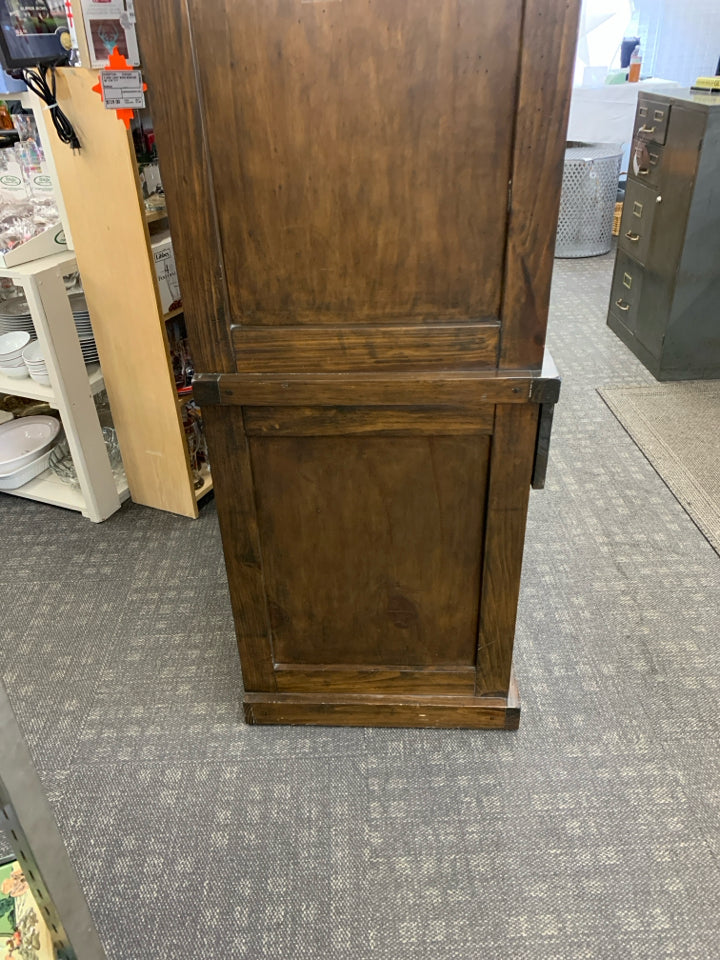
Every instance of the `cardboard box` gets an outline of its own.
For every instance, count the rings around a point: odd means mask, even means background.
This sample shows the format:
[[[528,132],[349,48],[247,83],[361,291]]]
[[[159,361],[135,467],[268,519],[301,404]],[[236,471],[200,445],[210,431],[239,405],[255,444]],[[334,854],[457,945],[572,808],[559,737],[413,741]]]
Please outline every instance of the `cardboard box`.
[[[182,303],[172,243],[169,230],[167,230],[154,236],[152,242],[153,255],[163,313],[167,314],[181,307]]]

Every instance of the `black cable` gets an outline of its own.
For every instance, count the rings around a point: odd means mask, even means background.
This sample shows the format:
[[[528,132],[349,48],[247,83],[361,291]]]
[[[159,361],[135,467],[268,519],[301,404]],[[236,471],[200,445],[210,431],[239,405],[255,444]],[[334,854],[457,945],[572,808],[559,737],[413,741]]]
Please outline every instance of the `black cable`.
[[[33,69],[23,69],[23,78],[28,87],[50,107],[50,114],[59,139],[70,146],[73,150],[80,149],[81,145],[72,125],[57,103],[55,94],[56,90],[56,81],[54,67],[42,64]],[[49,70],[50,76],[50,83],[47,77]]]

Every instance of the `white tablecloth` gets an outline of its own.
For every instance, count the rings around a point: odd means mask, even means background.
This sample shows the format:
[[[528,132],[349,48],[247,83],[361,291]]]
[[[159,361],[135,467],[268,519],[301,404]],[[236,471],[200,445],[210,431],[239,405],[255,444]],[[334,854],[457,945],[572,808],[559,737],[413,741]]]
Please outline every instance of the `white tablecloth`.
[[[682,88],[680,83],[659,79],[653,79],[631,84],[608,85],[597,88],[575,87],[572,95],[567,140],[622,143],[624,147],[622,170],[626,172],[628,162],[638,95],[640,91],[665,92],[671,95],[673,89]]]

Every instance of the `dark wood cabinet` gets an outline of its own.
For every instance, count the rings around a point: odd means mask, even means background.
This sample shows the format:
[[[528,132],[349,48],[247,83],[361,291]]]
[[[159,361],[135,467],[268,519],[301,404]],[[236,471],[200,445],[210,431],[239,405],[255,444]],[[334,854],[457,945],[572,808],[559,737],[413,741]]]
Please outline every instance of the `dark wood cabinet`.
[[[441,0],[431,5],[414,0],[237,0],[137,0],[136,10],[197,377],[194,391],[204,411],[245,687],[245,715],[249,722],[494,727],[517,727],[520,707],[512,674],[512,653],[528,497],[538,439],[546,445],[548,418],[540,409],[557,398],[557,377],[543,370],[545,330],[578,10],[576,0]]]

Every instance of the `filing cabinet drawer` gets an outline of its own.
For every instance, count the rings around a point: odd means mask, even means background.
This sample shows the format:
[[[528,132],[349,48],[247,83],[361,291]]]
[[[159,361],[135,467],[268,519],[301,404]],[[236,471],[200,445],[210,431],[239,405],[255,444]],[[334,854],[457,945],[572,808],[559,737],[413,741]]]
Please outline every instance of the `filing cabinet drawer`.
[[[639,97],[635,127],[635,136],[661,144],[665,144],[670,111],[670,103],[646,99]]]
[[[630,173],[641,182],[650,186],[659,187],[663,149],[660,145],[638,138],[634,141],[630,163]]]
[[[618,251],[611,293],[610,310],[630,331],[635,332],[637,325],[637,317],[641,296],[643,276],[644,272],[642,267],[622,252]]]
[[[636,181],[628,180],[623,210],[619,241],[619,248],[641,262],[645,262],[651,243],[653,222],[658,200],[658,195],[656,191]]]

